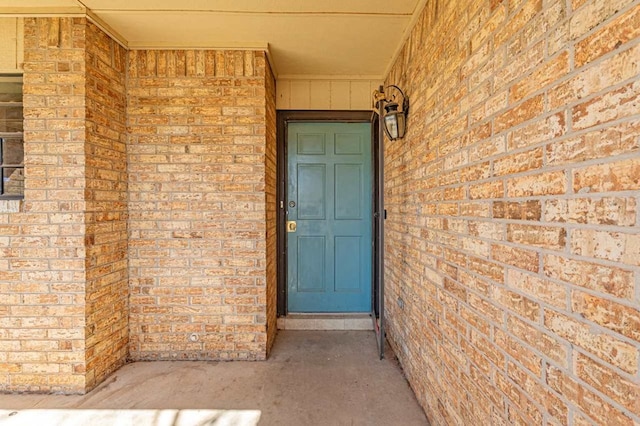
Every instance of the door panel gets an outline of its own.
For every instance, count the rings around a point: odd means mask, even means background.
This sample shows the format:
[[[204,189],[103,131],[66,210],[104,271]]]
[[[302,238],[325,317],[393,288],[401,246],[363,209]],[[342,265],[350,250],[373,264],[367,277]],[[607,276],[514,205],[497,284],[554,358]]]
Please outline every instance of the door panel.
[[[297,206],[298,214],[297,216],[299,220],[322,220],[326,219],[326,165],[322,164],[297,164],[297,178],[298,186],[304,189],[298,193]]]
[[[338,220],[344,220],[353,219],[358,220],[362,219],[362,197],[361,188],[363,187],[362,164],[335,164],[335,218]]]
[[[325,155],[326,151],[326,143],[325,134],[319,133],[307,133],[303,134],[299,134],[296,141],[297,145],[296,150],[297,154],[302,155]]]
[[[360,291],[361,279],[359,266],[363,260],[361,254],[361,237],[355,237],[344,236],[335,238],[335,263],[336,267],[335,280],[335,292],[356,292]],[[341,259],[350,259],[350,261],[341,261]]]
[[[371,128],[369,123],[290,123],[288,127],[287,159],[288,179],[287,221],[297,221],[296,232],[287,232],[288,294],[289,312],[368,312],[371,308],[371,196]]]
[[[325,288],[325,259],[326,245],[324,236],[306,236],[298,238],[297,261],[297,291],[302,292],[322,292]]]

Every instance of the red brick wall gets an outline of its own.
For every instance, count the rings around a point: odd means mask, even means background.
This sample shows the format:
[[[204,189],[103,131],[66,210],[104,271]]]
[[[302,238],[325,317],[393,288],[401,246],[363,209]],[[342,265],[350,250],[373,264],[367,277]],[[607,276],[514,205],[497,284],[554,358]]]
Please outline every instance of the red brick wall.
[[[86,336],[87,388],[99,383],[110,374],[125,363],[127,356],[128,330],[127,199],[126,126],[125,112],[126,96],[125,92],[126,62],[126,50],[94,25],[89,23],[86,30],[86,166],[85,170],[86,186],[86,261]]]
[[[185,50],[181,51],[129,51],[128,96],[127,112],[129,127],[128,161],[129,167],[130,353],[131,359],[265,359],[267,343],[267,239],[265,182],[266,170],[265,150],[269,139],[265,111],[267,74],[265,52]]]
[[[456,1],[430,0],[386,81],[401,86],[411,99],[407,138],[387,144],[386,161],[387,238],[386,242],[388,334],[421,404],[434,424],[605,424],[628,425],[640,423],[639,349],[640,345],[640,246],[638,200],[640,181],[640,7],[637,1],[494,0]]]

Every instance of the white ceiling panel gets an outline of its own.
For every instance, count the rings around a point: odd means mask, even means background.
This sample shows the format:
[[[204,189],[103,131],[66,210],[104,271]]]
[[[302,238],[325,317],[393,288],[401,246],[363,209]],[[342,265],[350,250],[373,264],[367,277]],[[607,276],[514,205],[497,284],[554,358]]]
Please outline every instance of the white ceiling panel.
[[[271,60],[279,75],[306,77],[359,76],[370,78],[382,78],[391,61],[403,42],[408,30],[427,0],[156,0],[0,0],[0,15],[23,14],[41,15],[48,10],[51,14],[87,12],[132,48],[264,48],[269,47]]]
[[[184,0],[180,1],[172,0],[82,0],[83,4],[93,11],[112,10],[142,10],[199,11],[261,12],[266,13],[360,13],[383,14],[412,14],[416,4],[416,0],[396,0],[392,1],[384,0],[252,0]]]
[[[0,0],[0,14],[7,14],[15,13],[20,14],[27,14],[31,13],[36,14],[47,13],[79,13],[84,11],[85,7],[78,0]]]
[[[0,0],[0,8],[47,8],[70,7],[79,7],[82,5],[76,0]]]
[[[247,14],[181,13],[173,15],[169,20],[166,14],[159,12],[136,12],[132,13],[110,12],[100,12],[99,16],[126,39],[131,47],[151,47],[155,46],[174,47],[192,46],[203,47],[247,47],[268,43],[278,72],[282,74],[345,75],[381,75],[400,40],[407,18],[392,16],[379,16],[364,18],[359,16],[341,15],[304,16]],[[371,35],[379,28],[385,28],[388,36],[383,38],[375,38]]]

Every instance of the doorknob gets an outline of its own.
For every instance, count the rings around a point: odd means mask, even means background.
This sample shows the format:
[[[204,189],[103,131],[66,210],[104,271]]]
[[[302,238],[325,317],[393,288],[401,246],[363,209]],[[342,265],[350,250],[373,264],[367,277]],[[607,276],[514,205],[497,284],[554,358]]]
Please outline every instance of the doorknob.
[[[297,224],[296,221],[287,221],[286,226],[288,234],[289,233],[296,232],[297,228]]]

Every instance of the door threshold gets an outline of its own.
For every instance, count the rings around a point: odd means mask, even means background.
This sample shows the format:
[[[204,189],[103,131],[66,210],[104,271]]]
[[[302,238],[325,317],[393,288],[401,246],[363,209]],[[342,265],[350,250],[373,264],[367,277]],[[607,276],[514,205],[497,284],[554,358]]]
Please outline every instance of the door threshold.
[[[279,317],[277,321],[277,328],[283,330],[373,330],[373,323],[370,314],[366,313],[291,313],[286,316]]]

